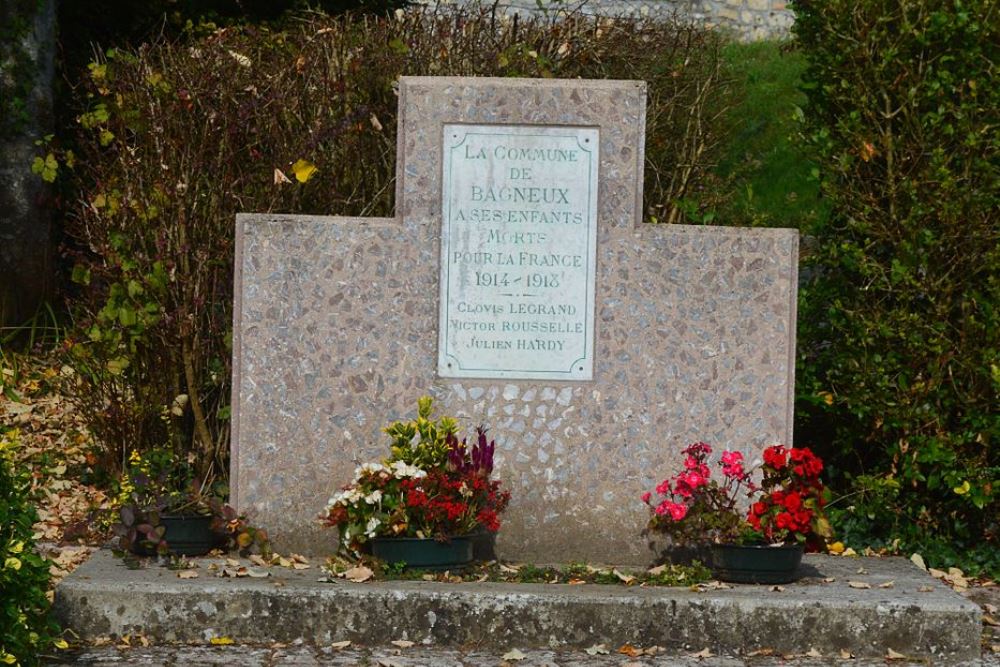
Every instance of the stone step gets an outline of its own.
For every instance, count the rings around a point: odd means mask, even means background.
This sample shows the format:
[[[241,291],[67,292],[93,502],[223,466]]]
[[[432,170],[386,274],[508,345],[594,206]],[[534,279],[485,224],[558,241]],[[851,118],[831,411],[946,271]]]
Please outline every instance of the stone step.
[[[981,610],[904,559],[861,559],[811,555],[804,558],[802,580],[779,588],[743,585],[700,591],[678,588],[572,585],[413,582],[319,583],[323,573],[315,567],[299,571],[274,567],[267,578],[219,578],[207,569],[209,559],[199,560],[198,578],[179,579],[176,571],[156,566],[132,570],[103,550],[57,586],[54,607],[58,620],[85,639],[142,634],[154,642],[207,642],[214,637],[228,637],[238,643],[293,642],[300,639],[319,646],[346,639],[365,646],[403,638],[428,647],[477,647],[485,649],[589,647],[595,644],[657,646],[681,654],[708,649],[715,655],[744,656],[770,648],[777,654],[805,654],[812,650],[836,658],[842,649],[862,658],[879,658],[891,651],[940,664],[957,664],[980,657]],[[870,588],[853,588],[849,582],[867,584]]]

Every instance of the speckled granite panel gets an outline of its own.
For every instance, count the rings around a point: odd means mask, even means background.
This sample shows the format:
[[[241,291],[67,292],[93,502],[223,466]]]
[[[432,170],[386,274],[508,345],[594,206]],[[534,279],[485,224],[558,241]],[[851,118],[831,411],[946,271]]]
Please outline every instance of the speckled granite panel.
[[[411,413],[418,395],[432,393],[442,411],[460,417],[467,428],[484,422],[497,438],[498,473],[515,494],[497,545],[503,557],[537,561],[582,560],[641,564],[651,557],[639,533],[648,515],[638,496],[670,472],[680,448],[696,439],[743,451],[752,461],[766,444],[791,441],[797,250],[797,234],[792,230],[634,225],[641,197],[638,167],[642,160],[644,93],[632,82],[532,82],[485,80],[479,84],[423,78],[402,81],[398,200],[404,213],[398,221],[278,216],[241,216],[238,221],[233,474],[239,508],[250,510],[275,538],[279,548],[322,554],[333,541],[313,521],[331,493],[348,480],[356,462],[383,457],[387,444],[378,429],[389,421]],[[445,122],[583,124],[601,128],[601,145],[594,381],[584,382],[460,380],[436,378],[441,126]]]
[[[427,220],[439,224],[441,212],[442,130],[445,123],[543,125],[562,125],[600,128],[599,205],[599,222],[606,225],[632,227],[641,211],[646,97],[646,84],[638,81],[558,80],[453,77],[402,77],[400,84],[400,121],[397,163],[397,214],[408,220]]]

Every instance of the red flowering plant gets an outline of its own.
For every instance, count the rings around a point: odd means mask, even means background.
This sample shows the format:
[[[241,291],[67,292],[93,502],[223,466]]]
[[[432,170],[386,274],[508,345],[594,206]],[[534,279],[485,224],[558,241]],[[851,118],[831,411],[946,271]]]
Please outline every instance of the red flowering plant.
[[[321,519],[325,525],[338,528],[340,546],[357,552],[371,538],[383,536],[430,537],[443,540],[483,529],[494,533],[500,529],[500,515],[509,503],[510,495],[498,480],[491,479],[494,461],[495,441],[489,440],[483,427],[478,427],[475,441],[470,446],[467,440],[458,441],[456,421],[447,417],[433,420],[431,398],[425,397],[418,402],[417,420],[395,422],[384,430],[393,438],[392,455],[381,463],[367,463],[357,467],[353,481],[331,498]]]
[[[737,451],[724,451],[718,462],[722,481],[713,478],[708,459],[712,452],[711,445],[699,441],[683,449],[684,469],[676,475],[661,482],[653,492],[644,493],[641,500],[651,508],[647,531],[669,535],[674,546],[697,546],[714,543],[805,543],[817,546],[830,536],[830,527],[824,515],[825,493],[819,478],[823,463],[807,448],[768,447],[763,454],[762,476],[759,486],[752,478],[753,471],[745,468],[743,455]],[[740,507],[741,496],[747,498],[750,508],[745,516]]]
[[[822,460],[808,448],[789,448],[776,444],[764,450],[763,457],[761,490],[758,499],[751,504],[747,518],[755,536],[761,541],[769,543],[800,543],[814,549],[819,547],[832,536],[832,530],[825,515],[826,493],[820,477],[823,467]]]

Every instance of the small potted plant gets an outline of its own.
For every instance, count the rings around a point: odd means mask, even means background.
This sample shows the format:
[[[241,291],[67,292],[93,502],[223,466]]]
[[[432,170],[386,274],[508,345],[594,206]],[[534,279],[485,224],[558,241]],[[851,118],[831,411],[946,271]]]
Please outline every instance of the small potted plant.
[[[216,548],[246,550],[255,546],[265,553],[270,550],[266,532],[253,526],[218,497],[207,491],[195,475],[190,460],[179,460],[172,451],[156,448],[143,454],[133,451],[121,483],[117,509],[118,519],[112,528],[123,550],[142,556],[165,555],[200,556]]]
[[[825,492],[819,478],[823,462],[807,448],[792,448],[776,445],[764,449],[760,484],[754,483],[752,471],[745,469],[742,453],[735,451],[723,452],[718,463],[722,473],[722,482],[713,479],[708,461],[712,451],[708,444],[699,442],[684,448],[684,469],[676,475],[661,482],[653,492],[643,494],[642,500],[649,506],[651,515],[646,531],[668,535],[675,546],[709,546],[713,573],[720,579],[733,582],[771,584],[793,582],[805,548],[819,548],[832,534],[824,514]],[[743,496],[750,507],[745,514],[739,507]]]
[[[391,456],[381,462],[364,464],[356,469],[354,479],[330,500],[321,518],[324,524],[338,529],[338,548],[359,554],[369,549],[375,557],[390,563],[405,562],[407,566],[425,569],[444,569],[463,566],[473,560],[477,541],[487,540],[499,530],[501,514],[509,503],[510,493],[502,489],[501,481],[491,479],[495,442],[488,440],[485,429],[479,426],[474,444],[457,440],[457,422],[449,417],[433,418],[432,398],[424,397],[418,400],[418,414],[415,420],[394,422],[383,430],[392,438]]]

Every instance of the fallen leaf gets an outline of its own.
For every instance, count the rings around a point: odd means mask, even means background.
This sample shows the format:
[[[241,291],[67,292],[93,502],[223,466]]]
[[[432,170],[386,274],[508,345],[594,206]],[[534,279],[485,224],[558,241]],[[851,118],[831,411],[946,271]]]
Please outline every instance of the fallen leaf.
[[[897,652],[890,648],[887,650],[886,659],[889,660],[904,660],[907,658],[904,654]]]
[[[617,578],[627,585],[632,583],[635,581],[636,577],[630,575],[624,574],[615,569],[612,572]]]
[[[237,560],[232,558],[226,558],[226,564],[233,567],[240,567],[241,563]]]
[[[839,655],[842,660],[855,659],[855,655],[851,652],[845,649],[840,649]]]
[[[269,564],[263,557],[258,554],[252,554],[249,558],[250,562],[259,566],[264,567],[270,566]]]
[[[592,646],[585,649],[587,654],[593,656],[598,654],[603,655],[609,654],[609,650],[607,648],[605,644],[597,644]]]
[[[785,588],[783,586],[777,585],[773,585],[769,590],[773,592],[784,592]]]
[[[654,576],[658,576],[665,572],[667,568],[667,564],[661,564],[661,565],[651,568],[646,572],[649,574]]]
[[[344,572],[342,576],[348,580],[357,583],[362,583],[372,578],[374,573],[371,569],[363,565],[359,565]]]
[[[585,580],[581,579],[570,579],[567,583],[570,585],[580,585],[588,583]]]
[[[275,167],[273,174],[273,183],[276,185],[284,184],[293,182],[279,169]]]
[[[824,584],[825,583],[832,583],[836,581],[837,580],[833,577],[827,577],[823,579]]]
[[[299,554],[294,553],[290,555],[290,559],[294,562],[302,564],[308,564],[309,560],[305,557]]]
[[[310,180],[317,170],[317,167],[309,161],[304,159],[300,159],[292,165],[292,170],[297,180],[303,184]]]
[[[1000,627],[1000,621],[999,621],[988,614],[984,614],[982,617],[983,622],[987,625],[994,627]]]
[[[248,57],[233,50],[229,50],[228,53],[240,66],[245,67],[251,67],[251,61]]]
[[[199,575],[197,571],[190,569],[186,569],[178,572],[176,577],[183,579],[190,579],[197,578]]]
[[[383,127],[376,115],[372,113],[369,120],[372,126],[377,132],[381,132],[383,129]]]
[[[521,566],[508,566],[501,563],[499,566],[500,571],[504,573],[515,574],[519,572]]]
[[[942,579],[946,576],[946,572],[933,568],[928,568],[928,572],[931,576],[935,578]]]
[[[817,658],[822,658],[823,654],[815,648],[811,648],[805,655],[806,657]]]
[[[894,586],[894,581],[888,581],[878,585],[878,588],[882,589],[886,589],[893,588]]]
[[[405,648],[409,648],[415,645],[415,643],[411,641],[407,640],[394,640],[389,643],[395,646],[405,649]]]
[[[295,562],[292,564],[292,568],[296,570],[303,570],[308,569],[311,567],[309,564],[303,563]]]
[[[865,582],[852,581],[848,581],[849,587],[856,589],[870,589],[871,585]]]
[[[210,644],[215,645],[230,645],[234,644],[234,640],[227,636],[222,636],[220,637],[212,637],[210,640]]]
[[[627,643],[618,648],[618,653],[626,655],[633,658],[641,655],[641,650],[635,647],[628,643]]]
[[[511,660],[516,661],[522,660],[526,658],[526,654],[515,648],[509,651],[502,656],[502,659],[509,661]]]
[[[707,646],[706,648],[696,653],[689,654],[689,657],[696,658],[709,658],[714,657],[714,655]]]
[[[856,573],[862,575],[867,575],[868,571],[863,567],[859,567]]]
[[[922,592],[924,593],[929,592],[933,592],[934,588],[931,586],[922,586],[918,588],[918,592]]]
[[[775,652],[773,648],[767,647],[763,648],[757,649],[747,654],[747,657],[761,657],[772,656]]]
[[[432,574],[425,574],[421,576],[424,581],[434,581],[436,580],[436,576]]]
[[[331,648],[335,650],[341,650],[348,647],[353,643],[349,640],[335,642],[331,644]]]
[[[922,570],[926,571],[927,569],[926,565],[922,557],[919,553],[915,553],[910,556],[910,561]]]
[[[852,548],[848,547],[849,548],[845,549],[841,555],[845,557],[855,557],[857,556],[857,552]]]

